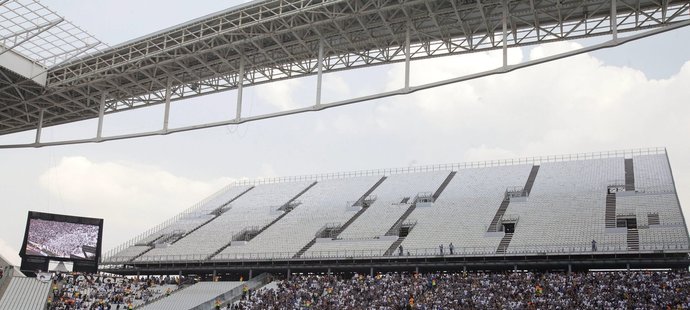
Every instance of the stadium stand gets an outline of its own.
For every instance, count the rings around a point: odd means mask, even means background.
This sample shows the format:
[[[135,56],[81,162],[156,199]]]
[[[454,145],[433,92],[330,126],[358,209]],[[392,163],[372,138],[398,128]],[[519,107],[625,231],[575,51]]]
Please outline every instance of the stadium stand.
[[[47,298],[51,287],[49,281],[40,281],[36,278],[20,277],[13,277],[9,283],[8,287],[0,300],[0,310],[36,309],[44,309]]]
[[[687,272],[625,272],[567,273],[548,273],[544,274],[528,272],[504,273],[430,273],[422,274],[394,273],[378,274],[374,276],[355,275],[350,278],[330,275],[304,275],[294,276],[288,281],[282,281],[273,287],[257,291],[233,305],[232,309],[358,309],[365,307],[372,309],[687,309],[690,305],[690,277]]]
[[[326,269],[343,267],[334,259],[374,259],[381,264],[397,264],[402,255],[412,267],[421,262],[443,265],[452,261],[465,267],[477,268],[485,258],[499,258],[506,269],[544,255],[546,260],[557,259],[560,266],[570,268],[573,261],[590,266],[597,259],[591,255],[614,255],[597,268],[654,267],[675,267],[688,265],[688,235],[665,148],[539,157],[497,161],[341,173],[245,182],[225,189],[226,196],[216,195],[212,207],[198,207],[181,215],[172,223],[134,239],[118,248],[116,255],[105,255],[102,265],[111,272],[133,273],[159,268],[173,269],[193,261],[209,273],[226,270],[247,273],[293,268],[291,261],[307,260]],[[213,216],[188,232],[167,240],[160,239],[190,213]],[[158,238],[157,245],[140,243]],[[484,258],[469,263],[469,257]]]
[[[280,208],[287,206],[288,202],[294,200],[314,182],[296,182],[292,183],[258,185],[244,195],[228,205],[221,210],[222,214],[202,227],[187,235],[168,247],[163,247],[154,249],[137,259],[144,261],[168,255],[172,259],[188,257],[192,255],[197,255],[204,259],[216,253],[235,239],[242,237],[242,232],[252,231],[257,232],[262,228],[284,213]],[[236,242],[244,242],[244,240],[236,240]]]

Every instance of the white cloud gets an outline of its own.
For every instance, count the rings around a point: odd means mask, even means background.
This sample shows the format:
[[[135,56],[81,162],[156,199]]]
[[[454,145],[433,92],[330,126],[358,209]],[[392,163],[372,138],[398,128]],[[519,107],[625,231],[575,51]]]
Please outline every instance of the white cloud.
[[[0,256],[5,259],[9,263],[13,265],[18,266],[20,263],[19,250],[15,248],[8,245],[6,241],[0,238]]]
[[[55,197],[62,200],[75,215],[91,217],[104,218],[104,249],[109,249],[119,243],[131,238],[134,233],[146,230],[180,212],[231,182],[231,179],[218,179],[207,181],[199,181],[177,176],[159,168],[124,162],[106,162],[96,163],[84,157],[64,157],[58,165],[50,169],[40,176],[40,184]]]

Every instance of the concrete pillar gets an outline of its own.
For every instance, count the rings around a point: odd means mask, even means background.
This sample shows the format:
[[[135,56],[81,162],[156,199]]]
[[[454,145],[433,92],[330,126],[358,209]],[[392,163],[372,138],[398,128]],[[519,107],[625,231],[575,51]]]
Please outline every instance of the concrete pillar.
[[[373,277],[374,275],[374,269],[372,266],[370,269],[370,276]]]
[[[247,280],[251,280],[253,276],[253,271],[251,268],[249,271],[249,275]]]
[[[570,264],[568,264],[568,275],[571,275],[572,271],[572,265]]]

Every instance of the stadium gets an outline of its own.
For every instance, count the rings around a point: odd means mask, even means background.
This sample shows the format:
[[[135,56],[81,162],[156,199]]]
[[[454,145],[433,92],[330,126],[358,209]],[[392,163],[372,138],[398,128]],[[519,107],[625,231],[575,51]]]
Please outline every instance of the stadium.
[[[347,138],[336,130],[322,130],[331,144],[308,140],[309,134],[299,132],[297,141],[271,148],[255,141],[291,140],[292,119],[339,124],[331,115],[382,100],[407,97],[451,87],[450,97],[463,97],[462,84],[499,76],[502,81],[514,81],[517,74],[597,51],[648,40],[690,25],[690,1],[673,1],[449,1],[255,0],[212,13],[117,45],[109,46],[37,0],[9,0],[0,2],[0,132],[2,151],[14,152],[25,161],[45,149],[88,154],[124,152],[128,145],[162,162],[178,155],[190,169],[250,166],[261,157],[296,166],[294,177],[271,172],[255,178],[221,179],[222,186],[202,186],[141,165],[124,171],[119,163],[67,166],[74,175],[65,179],[59,172],[65,160],[40,176],[41,184],[59,184],[60,205],[85,199],[88,207],[8,207],[2,226],[20,236],[16,209],[27,212],[22,244],[16,246],[22,263],[5,256],[5,229],[0,239],[0,309],[628,309],[690,309],[690,238],[681,203],[686,191],[676,184],[679,169],[685,176],[686,165],[672,159],[678,147],[615,148],[618,130],[637,144],[646,140],[630,127],[646,132],[643,124],[615,127],[626,111],[587,106],[612,126],[599,128],[595,122],[575,125],[589,147],[612,146],[611,150],[507,157],[488,152],[472,157],[449,151],[465,137],[450,133],[442,115],[423,124],[421,113],[411,122],[395,113],[388,119],[412,131],[385,124],[370,130],[365,116],[357,116],[359,133]],[[431,72],[434,60],[483,54],[499,61],[499,67],[419,82],[413,64],[422,61]],[[193,139],[201,140],[213,128],[232,134],[229,126],[259,126],[273,122],[287,122],[249,144],[217,149]],[[387,76],[373,70],[355,78],[371,85],[381,75],[402,83],[371,93],[344,91],[345,98],[333,98],[332,75],[380,68],[394,66]],[[208,121],[191,114],[175,119],[174,111],[181,103],[231,93],[233,116]],[[252,93],[270,92],[287,84],[301,91],[304,78],[315,83],[308,105],[284,105],[272,111],[255,103]],[[556,118],[546,103],[541,111],[524,111],[535,117],[507,123],[517,113],[493,108],[491,114],[516,143],[539,144],[521,133],[538,118]],[[686,110],[655,108],[643,105],[650,120],[660,114],[674,134],[650,140],[681,141],[686,127],[676,126]],[[573,39],[583,45],[516,62],[515,50]],[[136,126],[133,132],[112,134],[106,127],[115,116],[125,123],[137,123],[144,114],[163,121],[160,128]],[[450,158],[452,163],[387,167],[380,163],[398,163],[409,152],[435,159]],[[178,192],[193,192],[203,199],[181,210]],[[387,140],[358,143],[379,131],[390,131],[389,140],[401,139],[400,147]],[[106,171],[134,184],[122,190],[107,182]],[[331,164],[315,150],[330,148],[342,155]],[[572,132],[551,145],[576,144],[580,137]],[[176,146],[154,153],[162,136]],[[76,126],[79,136],[60,135],[62,127]],[[151,181],[147,195],[132,189]],[[19,175],[6,168],[7,176],[22,184]],[[424,135],[424,127],[434,127],[437,136]],[[638,94],[628,90],[623,99],[631,101]],[[539,135],[555,134],[535,126]],[[22,196],[33,204],[40,202],[30,195]],[[579,92],[562,95],[581,100]],[[661,78],[650,84],[673,84]],[[602,107],[614,100],[603,95]],[[483,124],[470,121],[465,129]],[[13,204],[13,195],[1,192]],[[291,153],[302,145],[304,153]]]

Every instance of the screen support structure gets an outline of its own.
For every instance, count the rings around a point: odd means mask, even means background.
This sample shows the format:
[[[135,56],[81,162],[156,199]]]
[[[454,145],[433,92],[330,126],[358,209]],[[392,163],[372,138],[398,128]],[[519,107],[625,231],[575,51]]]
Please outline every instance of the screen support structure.
[[[234,118],[222,121],[173,128],[169,126],[170,103],[173,92],[170,80],[165,91],[165,110],[163,126],[160,130],[120,135],[102,136],[103,113],[99,113],[99,125],[96,137],[92,138],[45,142],[41,142],[40,136],[43,124],[39,123],[35,143],[0,145],[0,149],[23,148],[36,148],[52,146],[103,142],[169,134],[230,125],[238,125],[251,122],[304,113],[320,111],[332,108],[379,99],[410,94],[416,92],[490,76],[505,74],[518,70],[594,51],[616,47],[637,40],[684,27],[690,25],[690,19],[640,32],[624,37],[618,35],[617,0],[612,0],[612,8],[610,13],[611,33],[611,38],[607,41],[539,59],[531,60],[515,64],[509,64],[508,55],[508,37],[510,33],[508,29],[508,13],[506,7],[502,12],[502,28],[501,37],[502,65],[493,69],[434,82],[411,86],[410,79],[412,74],[410,66],[411,58],[410,31],[409,25],[405,34],[404,51],[405,55],[404,62],[404,86],[396,90],[381,92],[376,94],[357,97],[325,103],[322,102],[324,60],[324,41],[319,42],[316,63],[316,71],[317,77],[315,102],[310,106],[251,116],[242,116],[243,90],[245,79],[245,60],[240,61],[240,72],[237,77],[237,92],[236,114]],[[101,101],[101,112],[105,103]]]

